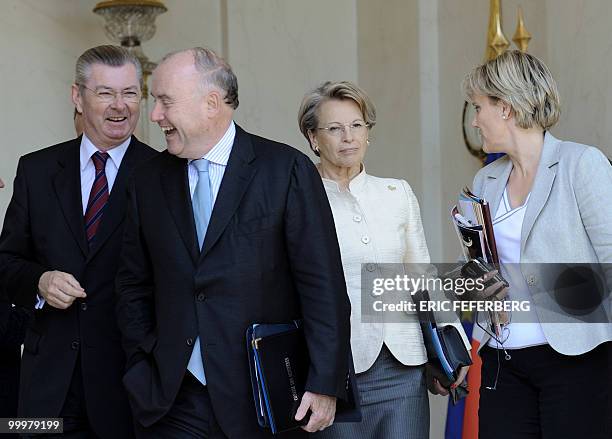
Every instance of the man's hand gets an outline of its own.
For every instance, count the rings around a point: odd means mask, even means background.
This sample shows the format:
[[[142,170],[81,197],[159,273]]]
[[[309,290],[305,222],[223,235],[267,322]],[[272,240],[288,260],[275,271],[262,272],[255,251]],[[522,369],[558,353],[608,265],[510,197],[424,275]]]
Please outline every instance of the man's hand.
[[[306,391],[303,396],[299,407],[296,413],[295,419],[298,421],[302,420],[310,408],[311,414],[308,424],[302,427],[307,432],[314,432],[323,430],[333,424],[336,410],[336,397],[333,397],[325,395],[317,394]]]
[[[76,298],[85,298],[86,296],[84,289],[80,285],[78,281],[71,274],[59,271],[46,271],[40,278],[38,284],[39,293],[49,305],[59,309],[67,309],[73,303]]]

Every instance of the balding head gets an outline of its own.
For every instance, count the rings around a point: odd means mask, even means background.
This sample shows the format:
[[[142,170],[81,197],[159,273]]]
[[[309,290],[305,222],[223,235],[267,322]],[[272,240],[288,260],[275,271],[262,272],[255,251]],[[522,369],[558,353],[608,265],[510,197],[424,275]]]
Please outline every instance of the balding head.
[[[238,93],[238,84],[237,79],[231,67],[227,61],[218,55],[211,49],[199,47],[189,49],[181,50],[169,53],[162,58],[160,65],[168,61],[177,61],[177,57],[180,61],[189,60],[193,63],[195,70],[201,75],[203,86],[214,86],[224,93],[224,102],[229,105],[233,110],[237,109],[239,104]]]

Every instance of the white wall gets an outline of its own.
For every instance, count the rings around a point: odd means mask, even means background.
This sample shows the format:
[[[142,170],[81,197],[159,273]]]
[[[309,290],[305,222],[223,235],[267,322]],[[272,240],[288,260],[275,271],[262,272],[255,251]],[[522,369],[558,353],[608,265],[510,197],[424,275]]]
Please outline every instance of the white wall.
[[[0,120],[0,129],[3,138],[0,147],[0,175],[8,186],[0,192],[0,219],[2,219],[12,191],[12,184],[18,157],[28,152],[56,143],[73,136],[72,114],[73,108],[70,97],[70,86],[73,80],[75,61],[80,53],[100,41],[105,41],[103,30],[99,25],[94,14],[89,13],[91,7],[84,2],[77,0],[65,0],[53,2],[26,0],[3,2],[0,17],[0,77],[3,83],[2,100],[2,116]]]
[[[610,20],[612,16],[612,2],[605,0],[546,0],[547,26],[546,40],[547,63],[558,82],[561,96],[562,112],[558,126],[551,131],[557,137],[597,146],[612,159],[612,35],[610,31]]]
[[[372,129],[371,143],[366,160],[367,171],[371,174],[386,177],[405,178],[419,195],[422,191],[420,120],[419,104],[420,92],[419,69],[418,10],[416,1],[394,0],[387,0],[384,7],[370,0],[358,0],[358,25],[359,83],[368,93],[377,109],[377,125]]]
[[[237,121],[250,131],[291,145],[305,152],[309,151],[308,144],[299,131],[297,120],[297,114],[303,95],[324,80],[357,79],[357,34],[355,0],[310,0],[306,2],[299,0],[233,0],[228,2],[228,58],[238,78],[240,103],[236,116]]]

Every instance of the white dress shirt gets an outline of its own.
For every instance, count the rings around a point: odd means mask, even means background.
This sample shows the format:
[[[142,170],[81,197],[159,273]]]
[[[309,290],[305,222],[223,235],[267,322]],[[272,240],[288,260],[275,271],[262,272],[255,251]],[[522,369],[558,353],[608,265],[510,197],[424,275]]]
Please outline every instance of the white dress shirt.
[[[80,176],[83,216],[85,214],[91,190],[95,177],[95,166],[92,159],[93,154],[101,150],[95,146],[87,136],[83,134],[80,147]],[[119,145],[107,151],[109,158],[106,162],[105,168],[105,172],[108,184],[108,190],[110,194],[124,156],[131,141],[131,136]],[[38,294],[37,299],[36,309],[41,309],[47,301]]]
[[[212,198],[212,205],[213,209],[230,155],[233,146],[236,130],[233,120],[223,136],[215,146],[206,154],[202,158],[209,161],[209,175]],[[188,160],[188,176],[190,192],[192,198],[199,178],[199,174],[196,168],[192,163],[195,160]]]

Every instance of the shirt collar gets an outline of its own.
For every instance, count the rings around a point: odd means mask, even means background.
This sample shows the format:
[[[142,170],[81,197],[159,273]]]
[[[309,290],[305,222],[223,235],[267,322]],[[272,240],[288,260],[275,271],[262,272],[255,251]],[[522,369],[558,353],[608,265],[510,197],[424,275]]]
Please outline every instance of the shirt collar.
[[[229,158],[233,145],[236,133],[236,129],[234,121],[231,121],[228,128],[220,140],[215,144],[211,150],[202,157],[210,162],[221,165],[227,166]],[[190,163],[194,160],[192,159],[188,161]]]
[[[89,162],[94,153],[100,151],[83,132],[80,148],[80,168],[82,172]],[[109,157],[113,162],[118,170],[124,155],[131,141],[131,136],[123,142],[117,146],[111,149],[106,151],[109,155]]]
[[[358,192],[364,187],[367,175],[365,171],[365,165],[361,163],[361,172],[354,177],[350,181],[348,190],[351,192]],[[334,181],[326,178],[322,178],[325,189],[335,192],[341,192],[342,190],[338,184]]]

